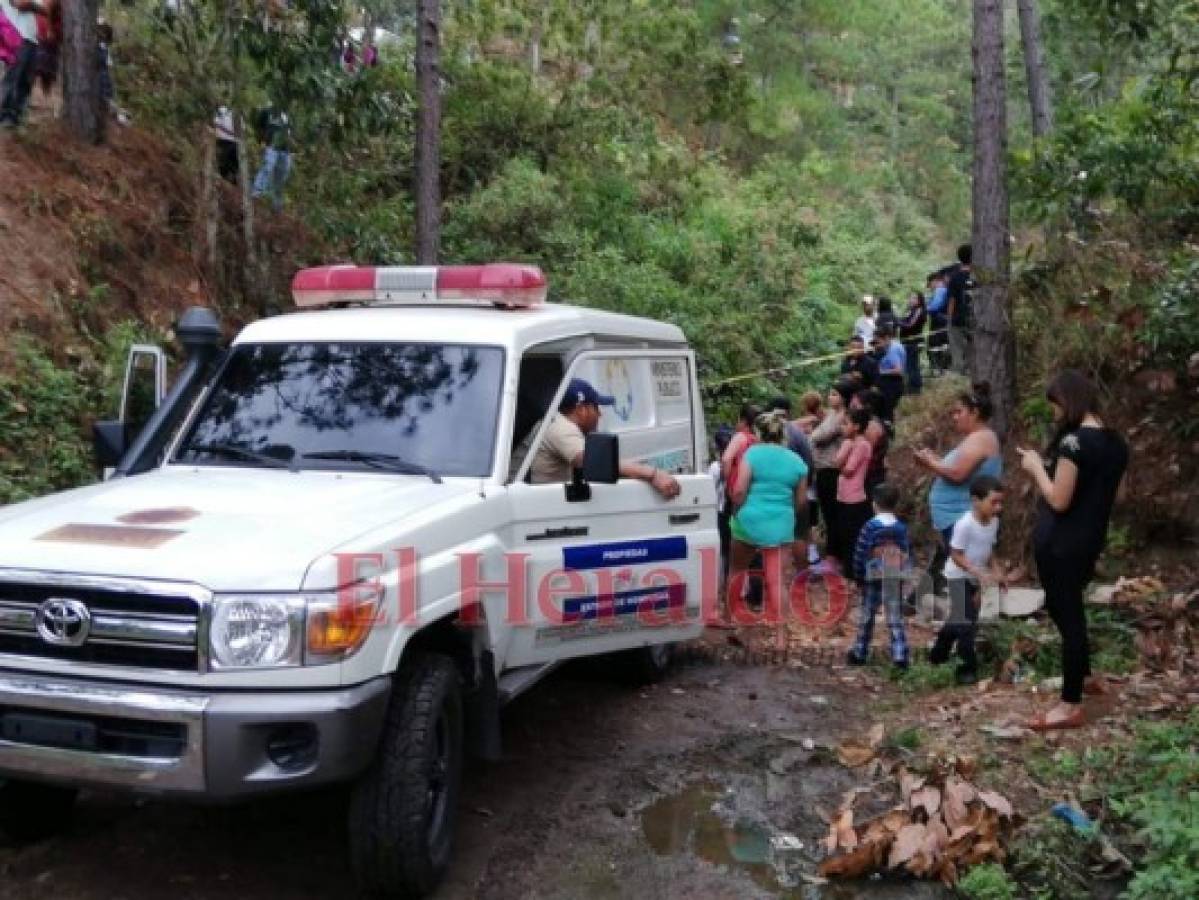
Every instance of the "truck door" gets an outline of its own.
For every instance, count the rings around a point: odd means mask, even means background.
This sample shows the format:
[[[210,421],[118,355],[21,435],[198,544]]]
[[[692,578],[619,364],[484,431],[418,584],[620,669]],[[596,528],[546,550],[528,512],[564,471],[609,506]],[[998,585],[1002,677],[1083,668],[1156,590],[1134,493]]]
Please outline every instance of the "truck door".
[[[523,479],[553,414],[542,422],[529,454],[509,488],[512,515],[506,545],[511,552],[528,555],[524,567],[524,622],[516,622],[504,665],[512,667],[694,638],[702,629],[700,613],[706,590],[711,604],[718,589],[719,551],[714,485],[706,472],[705,438],[693,354],[680,350],[593,350],[579,355],[567,370],[549,409],[556,410],[567,383],[576,376],[615,398],[614,406],[603,408],[598,430],[619,435],[621,459],[639,461],[673,473],[681,485],[681,494],[668,502],[642,480],[622,479],[616,484],[590,484],[590,499],[569,500],[564,484],[528,484]]]

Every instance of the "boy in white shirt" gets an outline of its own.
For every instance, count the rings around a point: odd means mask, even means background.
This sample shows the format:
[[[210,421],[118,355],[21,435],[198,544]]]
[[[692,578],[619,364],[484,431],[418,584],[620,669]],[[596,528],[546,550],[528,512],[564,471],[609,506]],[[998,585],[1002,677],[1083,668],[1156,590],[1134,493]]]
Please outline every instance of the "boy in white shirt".
[[[947,662],[955,644],[961,661],[955,673],[958,684],[972,684],[977,681],[978,663],[975,648],[982,588],[989,584],[997,584],[1002,592],[1017,577],[1016,573],[1004,574],[999,561],[991,555],[998,536],[999,515],[1002,510],[1003,490],[1001,483],[992,476],[980,476],[969,487],[973,507],[954,524],[950,545],[950,557],[945,566],[944,573],[948,581],[951,603],[950,612],[929,653],[929,662],[936,664]]]

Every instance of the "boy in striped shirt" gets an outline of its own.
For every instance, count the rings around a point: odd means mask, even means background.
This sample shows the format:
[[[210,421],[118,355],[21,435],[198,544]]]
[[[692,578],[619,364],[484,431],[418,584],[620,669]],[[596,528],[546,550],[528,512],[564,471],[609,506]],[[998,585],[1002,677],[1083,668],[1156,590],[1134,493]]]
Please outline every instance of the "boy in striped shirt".
[[[907,669],[910,658],[901,606],[904,587],[910,574],[910,546],[907,528],[894,514],[899,498],[898,489],[884,482],[875,487],[872,498],[875,515],[861,529],[853,555],[852,573],[860,588],[862,597],[857,636],[846,658],[850,665],[864,665],[869,655],[875,617],[881,605],[885,610],[890,636],[890,653],[893,664],[900,669]]]

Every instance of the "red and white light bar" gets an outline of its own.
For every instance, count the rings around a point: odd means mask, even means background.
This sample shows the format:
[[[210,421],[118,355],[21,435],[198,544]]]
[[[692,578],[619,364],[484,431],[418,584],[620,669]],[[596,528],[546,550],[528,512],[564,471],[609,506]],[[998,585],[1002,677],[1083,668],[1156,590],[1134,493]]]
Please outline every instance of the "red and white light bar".
[[[524,307],[534,306],[546,302],[547,287],[545,278],[539,267],[512,263],[493,263],[482,265],[405,267],[364,267],[349,265],[336,265],[300,270],[293,279],[292,292],[295,304],[303,309],[344,303],[419,304],[440,301],[458,301]]]

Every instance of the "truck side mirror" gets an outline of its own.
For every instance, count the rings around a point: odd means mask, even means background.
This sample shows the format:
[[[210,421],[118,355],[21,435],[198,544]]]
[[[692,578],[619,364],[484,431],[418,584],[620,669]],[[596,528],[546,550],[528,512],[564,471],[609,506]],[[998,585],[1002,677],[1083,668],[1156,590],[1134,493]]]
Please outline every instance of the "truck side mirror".
[[[583,476],[587,482],[603,484],[615,484],[619,479],[619,436],[612,434],[592,433],[585,436]]]
[[[573,469],[572,480],[565,487],[567,503],[584,502],[591,500],[591,483],[614,484],[619,480],[619,443],[617,435],[592,433],[585,436],[584,456],[582,469]]]
[[[126,424],[119,420],[96,421],[93,425],[93,449],[96,460],[101,470],[107,470],[115,467],[124,454],[128,444]]]

